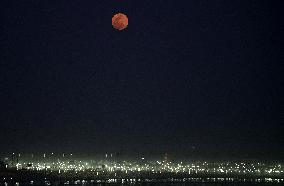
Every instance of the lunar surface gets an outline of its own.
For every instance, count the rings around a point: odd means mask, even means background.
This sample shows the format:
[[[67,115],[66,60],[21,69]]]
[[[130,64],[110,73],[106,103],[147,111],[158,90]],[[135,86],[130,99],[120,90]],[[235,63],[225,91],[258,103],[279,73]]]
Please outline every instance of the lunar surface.
[[[112,18],[112,24],[114,28],[118,30],[122,30],[126,28],[128,25],[128,19],[126,15],[122,13],[117,13],[119,14],[115,14]]]

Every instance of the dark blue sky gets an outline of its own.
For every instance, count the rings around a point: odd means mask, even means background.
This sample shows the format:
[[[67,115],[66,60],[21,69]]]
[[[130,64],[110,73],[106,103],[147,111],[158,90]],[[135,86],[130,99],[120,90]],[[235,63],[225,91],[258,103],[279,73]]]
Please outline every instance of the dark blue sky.
[[[283,159],[284,88],[283,73],[284,52],[283,47],[283,1],[264,1],[258,0],[236,1],[215,0],[173,1],[168,0],[118,1],[1,1],[0,48],[0,146],[8,151],[35,152],[69,152],[80,153],[119,152],[127,154],[145,154],[158,156],[166,152],[176,157]],[[130,25],[126,30],[118,31],[112,28],[111,21],[112,16],[120,11],[128,15]]]

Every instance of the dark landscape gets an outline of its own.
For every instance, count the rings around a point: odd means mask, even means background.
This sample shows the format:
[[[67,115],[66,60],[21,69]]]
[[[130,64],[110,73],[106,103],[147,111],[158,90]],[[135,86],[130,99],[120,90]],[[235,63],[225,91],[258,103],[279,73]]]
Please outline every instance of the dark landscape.
[[[0,0],[0,186],[47,185],[135,185],[180,186],[184,185],[213,186],[243,185],[248,186],[279,185],[283,186],[284,172],[284,54],[284,0],[140,0],[94,0],[90,1],[62,0]]]

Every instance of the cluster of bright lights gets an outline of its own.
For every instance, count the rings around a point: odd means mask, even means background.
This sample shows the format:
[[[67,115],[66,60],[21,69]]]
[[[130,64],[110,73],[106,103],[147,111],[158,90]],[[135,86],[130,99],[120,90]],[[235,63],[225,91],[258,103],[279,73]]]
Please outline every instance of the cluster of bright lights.
[[[221,163],[197,162],[188,163],[180,162],[176,163],[163,161],[150,161],[146,162],[145,160],[136,162],[132,161],[124,161],[119,163],[114,161],[62,161],[58,160],[55,162],[20,162],[16,164],[16,169],[22,169],[22,168],[40,171],[44,170],[53,172],[54,171],[61,173],[72,171],[76,173],[85,171],[94,172],[98,175],[101,173],[114,173],[118,172],[127,174],[141,172],[147,172],[155,174],[168,173],[176,173],[199,174],[236,174],[259,175],[284,175],[284,170],[283,166],[279,164],[269,165],[261,163],[235,163],[231,162]]]
[[[67,181],[63,184],[75,184],[98,183],[121,183],[126,182],[130,183],[143,181],[144,182],[154,182],[165,175],[168,175],[165,181],[176,182],[174,181],[183,182],[224,182],[233,182],[237,181],[246,182],[267,182],[280,183],[284,182],[284,169],[283,165],[279,164],[250,163],[240,162],[173,162],[165,160],[163,161],[147,161],[144,157],[136,161],[115,161],[112,159],[112,155],[106,157],[102,160],[90,160],[88,161],[76,160],[71,153],[69,157],[63,156],[59,159],[55,160],[48,160],[45,153],[43,159],[38,161],[32,160],[25,161],[22,159],[15,163],[11,160],[8,167],[20,170],[45,171],[50,173],[68,177],[89,178],[85,180],[77,180]],[[4,177],[0,182],[8,183],[15,180],[11,177]],[[44,177],[44,185],[51,185],[51,181]],[[173,175],[181,175],[182,177],[173,178]],[[148,179],[144,178],[148,175],[152,175]],[[34,185],[34,181],[30,181],[30,185]],[[140,177],[145,179],[139,180],[140,175],[145,175]],[[240,176],[237,175],[244,175],[244,177]],[[7,164],[9,159],[7,157]]]

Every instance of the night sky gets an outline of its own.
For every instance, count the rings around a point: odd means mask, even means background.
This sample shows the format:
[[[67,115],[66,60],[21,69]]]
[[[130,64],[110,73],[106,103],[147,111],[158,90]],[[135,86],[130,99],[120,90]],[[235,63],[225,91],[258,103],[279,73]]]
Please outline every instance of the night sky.
[[[144,0],[58,1],[19,0],[15,1],[1,1],[0,6],[0,140],[1,152],[41,153],[46,152],[71,152],[79,154],[117,152],[131,156],[141,155],[162,157],[167,151],[172,157],[201,158],[207,159],[224,158],[283,160],[284,133],[284,52],[283,48],[284,6],[283,1],[268,1],[255,0],[237,1],[215,0]],[[129,27],[121,32],[113,28],[111,22],[112,16],[120,11],[129,17]]]

